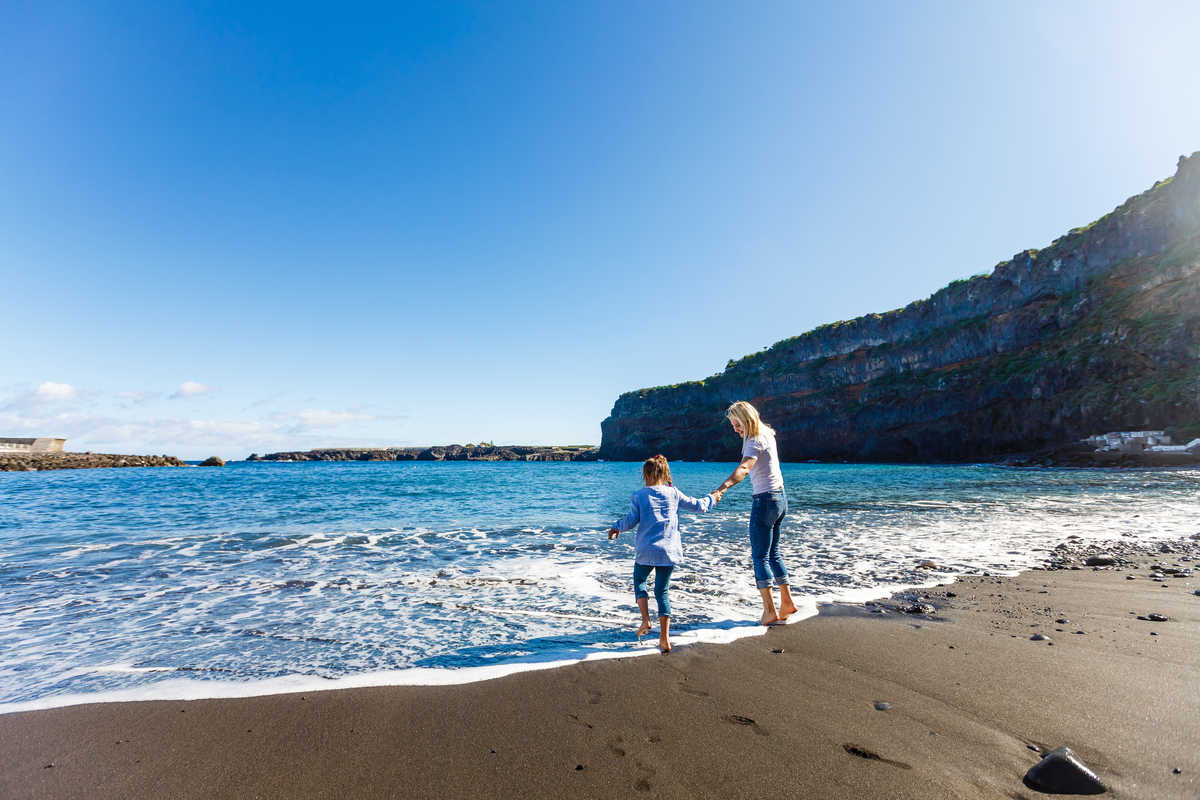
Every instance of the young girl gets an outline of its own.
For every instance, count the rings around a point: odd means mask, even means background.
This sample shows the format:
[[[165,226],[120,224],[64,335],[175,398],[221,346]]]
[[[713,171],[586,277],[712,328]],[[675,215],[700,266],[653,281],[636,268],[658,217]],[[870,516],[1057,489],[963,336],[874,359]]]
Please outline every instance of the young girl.
[[[670,612],[668,585],[673,568],[682,560],[682,547],[678,523],[678,507],[705,513],[720,500],[723,492],[717,491],[699,499],[689,497],[673,487],[668,462],[661,454],[646,460],[643,465],[645,487],[633,493],[630,512],[609,529],[608,537],[611,542],[622,531],[637,528],[635,551],[634,580],[635,597],[642,617],[638,637],[652,628],[648,610],[648,578],[652,569],[655,573],[654,592],[659,613],[660,629],[659,647],[665,654],[671,650],[669,635]]]

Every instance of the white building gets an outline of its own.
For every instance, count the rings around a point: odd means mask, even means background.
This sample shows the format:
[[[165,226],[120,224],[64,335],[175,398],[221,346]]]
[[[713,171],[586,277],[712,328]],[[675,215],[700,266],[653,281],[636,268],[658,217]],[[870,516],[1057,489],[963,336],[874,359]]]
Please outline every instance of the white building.
[[[0,454],[47,453],[62,452],[66,439],[53,437],[20,438],[0,437]]]

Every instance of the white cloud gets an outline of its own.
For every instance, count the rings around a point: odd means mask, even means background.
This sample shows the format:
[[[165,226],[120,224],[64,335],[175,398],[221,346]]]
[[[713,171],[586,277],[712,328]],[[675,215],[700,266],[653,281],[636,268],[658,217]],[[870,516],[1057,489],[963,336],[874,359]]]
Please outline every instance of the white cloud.
[[[70,384],[47,381],[40,384],[34,393],[34,400],[41,402],[53,402],[74,399],[78,394],[78,390]]]
[[[215,392],[216,388],[194,381],[185,381],[179,387],[171,396],[173,398],[180,398],[197,396],[210,393]]]
[[[118,453],[164,453],[189,458],[199,458],[214,454],[239,458],[250,452],[266,452],[346,445],[344,438],[377,446],[395,445],[392,422],[403,416],[383,416],[357,411],[305,408],[254,419],[204,419],[143,416],[128,405],[110,415],[96,414],[94,407],[82,410],[52,406],[42,403],[28,403],[21,407],[0,405],[0,431],[14,431],[14,435],[51,435],[68,437],[67,450]],[[135,400],[152,393],[121,392],[119,396]],[[30,388],[20,397],[30,401],[35,392]]]

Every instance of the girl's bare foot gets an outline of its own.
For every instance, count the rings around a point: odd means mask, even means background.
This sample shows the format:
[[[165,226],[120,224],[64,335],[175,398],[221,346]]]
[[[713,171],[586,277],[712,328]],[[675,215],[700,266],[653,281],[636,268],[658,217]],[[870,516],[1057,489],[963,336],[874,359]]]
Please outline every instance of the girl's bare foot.
[[[659,645],[660,650],[665,654],[671,652],[672,647],[669,638],[663,637],[660,636]]]
[[[764,612],[760,620],[760,624],[765,625],[772,625],[777,623],[780,621],[780,617],[774,612],[769,610]]]
[[[649,632],[651,628],[651,623],[648,619],[642,621],[637,631],[637,635],[639,638]]]
[[[798,610],[794,603],[781,603],[779,609],[779,613],[778,615],[780,620],[785,620],[792,614],[796,613]]]

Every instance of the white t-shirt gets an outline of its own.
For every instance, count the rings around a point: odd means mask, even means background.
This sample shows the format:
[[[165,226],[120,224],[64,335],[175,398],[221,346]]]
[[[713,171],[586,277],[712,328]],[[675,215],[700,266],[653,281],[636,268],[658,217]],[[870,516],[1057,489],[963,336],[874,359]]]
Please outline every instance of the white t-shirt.
[[[742,458],[755,457],[757,461],[749,474],[752,484],[753,494],[784,490],[784,484],[780,468],[775,437],[771,434],[761,433],[757,436],[745,437],[743,445]]]

